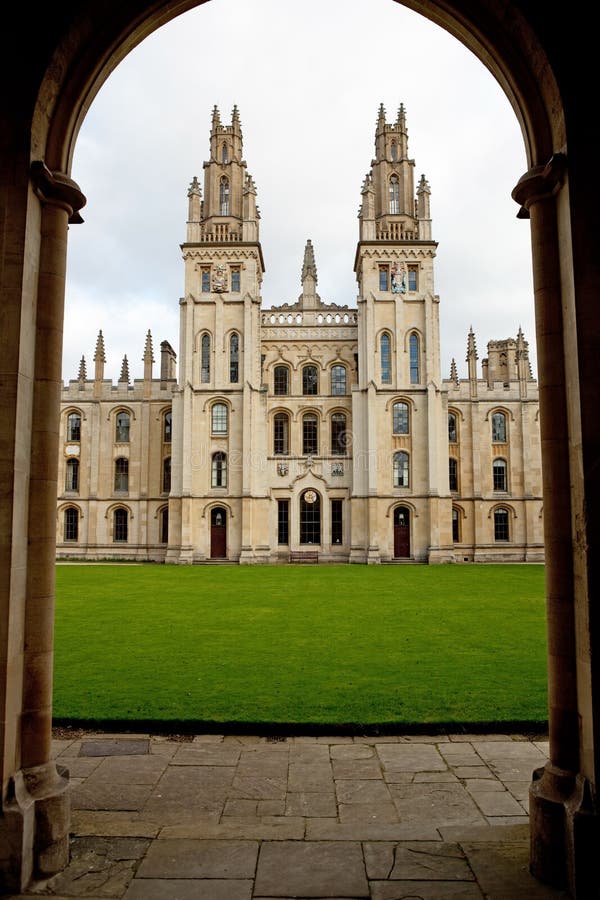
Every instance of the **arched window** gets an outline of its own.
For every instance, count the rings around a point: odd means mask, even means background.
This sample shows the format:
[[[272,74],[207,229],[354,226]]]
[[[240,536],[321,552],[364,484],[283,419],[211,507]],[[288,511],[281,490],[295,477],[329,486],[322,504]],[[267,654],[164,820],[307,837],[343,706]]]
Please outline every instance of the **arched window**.
[[[285,365],[277,365],[274,369],[274,394],[279,396],[288,395],[289,391],[289,368]]]
[[[348,436],[346,429],[346,415],[342,413],[337,412],[332,414],[331,419],[331,451],[332,455],[345,455],[347,446]]]
[[[209,334],[205,333],[202,337],[201,342],[201,383],[210,383],[210,361],[211,343]]]
[[[454,492],[458,492],[458,460],[454,457],[449,457],[449,490]]]
[[[503,508],[499,508],[494,511],[494,537],[495,541],[509,541],[509,513],[507,509]]]
[[[163,425],[163,443],[170,443],[172,438],[172,414],[170,410],[164,414]]]
[[[168,493],[171,489],[171,456],[164,458],[163,462],[162,485],[162,489],[163,493]]]
[[[223,488],[227,486],[227,458],[225,453],[221,452],[215,452],[212,457],[211,480],[211,486],[214,488]]]
[[[79,510],[73,507],[68,507],[64,512],[64,532],[63,530],[64,541],[74,542],[78,541]]]
[[[454,543],[458,543],[461,541],[460,526],[460,517],[459,510],[453,507],[452,512],[452,539]]]
[[[347,391],[346,380],[346,367],[342,365],[334,365],[331,370],[331,394],[337,396],[342,395],[346,395]]]
[[[168,543],[168,528],[169,524],[168,507],[164,507],[160,513],[160,543]]]
[[[507,464],[505,460],[501,459],[495,459],[493,462],[493,491],[507,491]]]
[[[230,338],[230,383],[237,383],[239,379],[239,336],[237,333],[233,333]]]
[[[451,443],[456,443],[458,438],[457,435],[457,417],[455,413],[449,411],[448,416],[448,441]]]
[[[122,411],[117,414],[115,421],[115,442],[126,443],[130,441],[130,416],[126,411]]]
[[[317,367],[312,365],[306,365],[302,371],[302,375],[303,395],[318,395],[318,376]]]
[[[129,459],[121,457],[115,460],[114,475],[114,490],[117,492],[124,492],[128,491],[128,477]]]
[[[381,380],[382,384],[391,384],[391,339],[389,334],[386,332],[381,335],[380,342],[381,370]]]
[[[225,216],[229,215],[229,199],[230,195],[229,180],[226,176],[222,176],[220,180],[219,191],[219,201],[220,215]]]
[[[226,404],[222,403],[216,403],[212,405],[211,416],[211,429],[213,434],[222,434],[224,435],[228,433],[228,413]]]
[[[113,513],[113,542],[128,542],[128,510],[121,508],[116,508]]]
[[[308,413],[303,416],[303,449],[302,451],[304,455],[314,455],[318,453],[318,420],[316,414]]]
[[[285,455],[289,454],[289,416],[285,413],[278,413],[274,416],[273,437],[273,449],[274,455]]]
[[[224,164],[228,163],[229,159],[228,158],[228,148],[226,143],[224,142],[222,145],[222,163]]]
[[[495,412],[492,416],[492,441],[498,443],[506,443],[506,417],[504,413],[500,412]]]
[[[389,182],[389,213],[395,215],[400,213],[399,181],[398,176],[396,175],[392,175]]]
[[[300,544],[320,544],[321,540],[321,529],[320,496],[316,491],[310,489],[303,492],[300,499]]]
[[[397,160],[397,146],[395,141],[392,141],[391,146],[391,158],[392,162]]]
[[[410,384],[418,384],[420,380],[419,337],[414,333],[410,335],[409,342],[410,372]]]
[[[79,491],[79,471],[80,467],[79,460],[75,459],[68,459],[66,463],[65,478],[65,490],[75,492]]]
[[[79,413],[72,412],[68,415],[67,422],[67,441],[74,442],[79,442],[81,435],[81,417]]]
[[[393,481],[394,487],[409,487],[409,458],[407,453],[403,451],[399,451],[394,454],[393,461]]]
[[[409,408],[407,402],[400,401],[393,404],[393,434],[409,434]]]

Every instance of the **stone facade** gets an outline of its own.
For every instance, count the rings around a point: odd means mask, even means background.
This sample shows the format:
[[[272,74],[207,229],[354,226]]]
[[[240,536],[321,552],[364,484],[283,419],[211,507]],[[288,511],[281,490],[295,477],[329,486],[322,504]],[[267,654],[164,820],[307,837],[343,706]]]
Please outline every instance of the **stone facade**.
[[[161,345],[160,378],[154,378],[152,337],[146,336],[143,378],[130,383],[126,357],[117,384],[105,379],[102,332],[96,346],[94,379],[88,379],[83,357],[78,377],[62,389],[57,535],[58,557],[126,558],[182,564],[223,560],[242,563],[281,563],[315,557],[321,562],[389,563],[402,562],[543,561],[542,483],[537,384],[532,375],[524,336],[490,342],[480,371],[474,333],[467,337],[467,377],[459,379],[455,362],[447,380],[440,375],[439,297],[433,283],[437,244],[432,237],[429,184],[422,175],[415,190],[414,161],[409,158],[405,111],[402,106],[392,124],[379,108],[373,164],[363,184],[355,267],[358,289],[357,307],[326,303],[317,292],[317,269],[311,240],[305,246],[299,299],[265,311],[260,304],[264,268],[255,187],[242,156],[242,131],[237,108],[226,126],[214,108],[203,190],[195,177],[190,185],[186,242],[181,246],[185,267],[185,295],[181,300],[179,359],[166,340]]]

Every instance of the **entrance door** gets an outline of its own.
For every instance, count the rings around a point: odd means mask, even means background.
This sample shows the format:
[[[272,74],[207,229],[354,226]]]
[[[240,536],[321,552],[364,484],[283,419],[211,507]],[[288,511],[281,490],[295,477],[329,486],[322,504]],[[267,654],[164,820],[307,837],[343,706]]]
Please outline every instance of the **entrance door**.
[[[395,508],[394,513],[394,558],[406,558],[410,556],[410,513],[408,508],[400,506]]]
[[[211,510],[211,550],[210,554],[211,558],[226,558],[227,548],[227,517],[226,510],[220,507],[216,507]]]

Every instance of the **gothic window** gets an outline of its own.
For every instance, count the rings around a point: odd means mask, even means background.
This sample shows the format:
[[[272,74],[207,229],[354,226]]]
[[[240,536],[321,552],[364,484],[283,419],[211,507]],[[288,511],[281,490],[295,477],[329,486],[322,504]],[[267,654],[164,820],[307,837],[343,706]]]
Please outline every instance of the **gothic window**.
[[[169,522],[168,507],[164,507],[160,513],[160,542],[166,544],[168,543],[168,528]]]
[[[236,383],[239,381],[239,336],[237,333],[233,333],[230,338],[230,383]]]
[[[222,162],[223,164],[227,164],[229,160],[228,157],[228,148],[226,143],[224,142],[222,146]]]
[[[389,291],[389,267],[386,265],[379,265],[379,291]]]
[[[509,514],[507,509],[503,508],[499,508],[494,511],[494,537],[495,541],[509,541]]]
[[[65,542],[74,542],[78,541],[79,510],[73,507],[68,507],[64,512],[64,529],[63,533]]]
[[[302,451],[304,455],[314,455],[318,453],[318,420],[316,415],[312,413],[308,413],[303,416],[303,449]]]
[[[210,361],[211,343],[209,334],[205,333],[202,337],[201,342],[201,383],[210,383]]]
[[[495,412],[492,417],[492,441],[496,443],[506,443],[506,417],[504,413],[500,412]]]
[[[78,459],[68,459],[66,465],[65,490],[75,492],[79,491],[79,473],[80,465]]]
[[[392,175],[389,182],[389,213],[395,215],[400,213],[399,181],[398,176],[396,175]]]
[[[289,545],[289,500],[285,499],[277,501],[278,513],[278,544],[283,545]]]
[[[458,543],[461,539],[460,530],[460,516],[458,508],[452,508],[452,539],[454,543]]]
[[[171,458],[170,456],[163,459],[162,488],[163,493],[169,493],[171,489]]]
[[[417,291],[418,287],[418,266],[409,264],[408,267],[408,291]]]
[[[240,267],[236,266],[231,268],[231,292],[235,293],[239,293],[241,288],[241,278]]]
[[[228,428],[228,421],[227,406],[223,403],[216,403],[212,406],[211,415],[211,428],[213,434],[227,434]]]
[[[67,419],[67,441],[74,442],[79,442],[81,433],[81,417],[79,413],[70,413]]]
[[[399,451],[394,454],[393,461],[393,481],[394,487],[409,487],[409,458],[407,453],[403,451]]]
[[[289,370],[288,366],[283,365],[279,365],[274,367],[274,394],[281,396],[287,395],[289,392]]]
[[[507,465],[505,460],[501,459],[495,459],[493,463],[493,491],[507,491]]]
[[[302,379],[303,395],[318,395],[318,378],[317,367],[312,365],[306,365],[302,371]]]
[[[220,180],[219,191],[219,201],[220,215],[225,216],[229,215],[229,205],[230,193],[229,180],[226,176],[222,176]]]
[[[320,544],[321,540],[320,497],[315,491],[310,489],[303,492],[300,499],[300,544]]]
[[[226,454],[222,452],[213,453],[212,460],[212,465],[211,486],[214,488],[223,488],[227,486],[227,461]]]
[[[203,293],[209,293],[211,289],[210,276],[210,267],[203,267],[201,270],[201,289]]]
[[[392,162],[397,160],[397,146],[395,141],[392,141],[391,146],[391,158]]]
[[[274,455],[287,455],[289,452],[289,416],[285,413],[278,413],[274,416],[273,445],[273,449]]]
[[[126,412],[121,411],[117,415],[115,421],[115,441],[121,443],[127,443],[130,439],[130,415]]]
[[[393,404],[393,434],[409,434],[409,408],[407,402],[400,401]]]
[[[381,378],[382,384],[391,384],[391,341],[390,336],[387,332],[382,334],[380,341],[381,371]]]
[[[449,490],[454,492],[458,492],[458,463],[457,459],[453,457],[449,457]]]
[[[163,443],[170,443],[172,436],[172,414],[170,410],[164,414],[163,425]]]
[[[116,508],[113,513],[113,542],[128,542],[128,511],[123,508]]]
[[[410,384],[418,384],[420,380],[419,337],[414,333],[410,335],[409,342]]]
[[[449,411],[448,416],[448,441],[451,443],[456,443],[458,439],[457,426],[457,417],[455,413]]]
[[[114,475],[114,492],[128,492],[129,460],[126,458],[120,457],[115,460]]]
[[[342,365],[334,365],[331,370],[331,394],[337,396],[347,394],[346,379],[346,367]]]
[[[342,413],[333,413],[331,417],[331,451],[332,455],[345,455],[346,451],[346,446],[348,437],[346,429],[346,415]]]
[[[331,499],[331,544],[339,545],[343,543],[343,501],[340,499]]]

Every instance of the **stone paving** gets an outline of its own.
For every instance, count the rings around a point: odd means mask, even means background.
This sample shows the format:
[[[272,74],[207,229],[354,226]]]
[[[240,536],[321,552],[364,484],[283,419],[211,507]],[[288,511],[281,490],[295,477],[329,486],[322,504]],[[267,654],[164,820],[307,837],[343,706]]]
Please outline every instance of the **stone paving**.
[[[146,900],[268,900],[323,898],[331,900],[419,900],[502,900],[568,897],[566,893],[542,885],[528,873],[528,789],[533,770],[547,761],[547,741],[512,735],[385,736],[377,737],[256,737],[206,734],[188,738],[85,733],[54,741],[56,760],[70,771],[72,802],[71,861],[67,869],[47,882],[34,884],[25,895]]]

